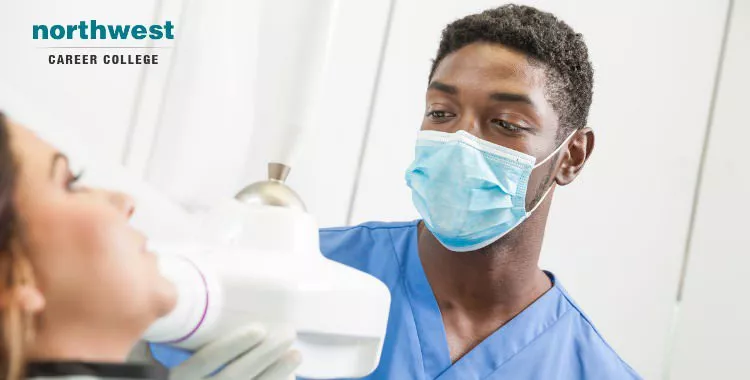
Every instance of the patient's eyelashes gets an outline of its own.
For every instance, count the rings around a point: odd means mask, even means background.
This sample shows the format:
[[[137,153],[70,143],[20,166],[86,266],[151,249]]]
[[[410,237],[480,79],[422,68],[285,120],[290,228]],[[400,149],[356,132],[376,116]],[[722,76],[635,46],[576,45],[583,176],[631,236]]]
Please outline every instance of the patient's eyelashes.
[[[74,175],[70,172],[68,173],[68,177],[66,181],[66,189],[69,191],[75,191],[77,188],[78,181],[83,177],[84,171],[82,170],[75,175]]]

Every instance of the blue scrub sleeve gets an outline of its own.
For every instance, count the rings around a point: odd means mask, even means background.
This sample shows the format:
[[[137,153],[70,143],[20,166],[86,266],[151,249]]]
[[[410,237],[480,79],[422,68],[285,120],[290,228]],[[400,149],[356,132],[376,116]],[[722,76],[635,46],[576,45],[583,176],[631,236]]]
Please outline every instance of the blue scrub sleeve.
[[[158,362],[167,368],[172,368],[180,364],[189,358],[193,354],[190,351],[162,344],[149,343],[149,347],[153,358]]]

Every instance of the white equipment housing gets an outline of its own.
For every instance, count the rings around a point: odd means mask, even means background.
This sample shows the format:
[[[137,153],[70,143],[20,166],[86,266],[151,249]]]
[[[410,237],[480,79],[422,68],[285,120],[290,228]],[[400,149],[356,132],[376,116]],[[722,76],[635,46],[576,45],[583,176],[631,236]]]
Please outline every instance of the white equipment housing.
[[[247,204],[233,199],[207,216],[204,231],[221,244],[205,249],[177,245],[154,247],[160,255],[162,272],[178,286],[178,306],[168,315],[157,321],[146,333],[145,340],[171,344],[178,347],[195,350],[220,335],[249,322],[259,322],[268,326],[281,325],[294,328],[299,336],[295,346],[301,353],[303,361],[296,374],[310,379],[362,377],[372,372],[378,364],[386,330],[390,300],[389,291],[383,283],[369,275],[325,258],[319,250],[318,227],[314,219],[302,210],[275,206]]]

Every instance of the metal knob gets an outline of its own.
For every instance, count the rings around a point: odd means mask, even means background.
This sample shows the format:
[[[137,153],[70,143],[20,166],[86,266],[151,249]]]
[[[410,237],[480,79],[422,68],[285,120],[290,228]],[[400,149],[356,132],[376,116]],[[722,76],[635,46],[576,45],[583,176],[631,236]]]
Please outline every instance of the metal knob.
[[[291,169],[289,166],[279,163],[268,163],[268,180],[256,182],[247,186],[238,193],[235,198],[240,201],[247,204],[262,205],[266,205],[296,209],[302,211],[306,211],[306,207],[298,194],[288,186],[285,182]]]

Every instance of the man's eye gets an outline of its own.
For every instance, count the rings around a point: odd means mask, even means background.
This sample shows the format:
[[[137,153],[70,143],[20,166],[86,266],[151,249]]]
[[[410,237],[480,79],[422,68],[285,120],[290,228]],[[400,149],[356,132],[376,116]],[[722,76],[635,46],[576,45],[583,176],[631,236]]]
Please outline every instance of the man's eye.
[[[431,119],[438,121],[441,121],[446,119],[447,118],[455,116],[455,115],[449,112],[436,110],[437,111],[431,111],[427,113],[427,116]]]
[[[523,128],[522,128],[517,125],[507,121],[500,119],[496,119],[491,122],[499,127],[512,132],[517,132],[523,130]]]

